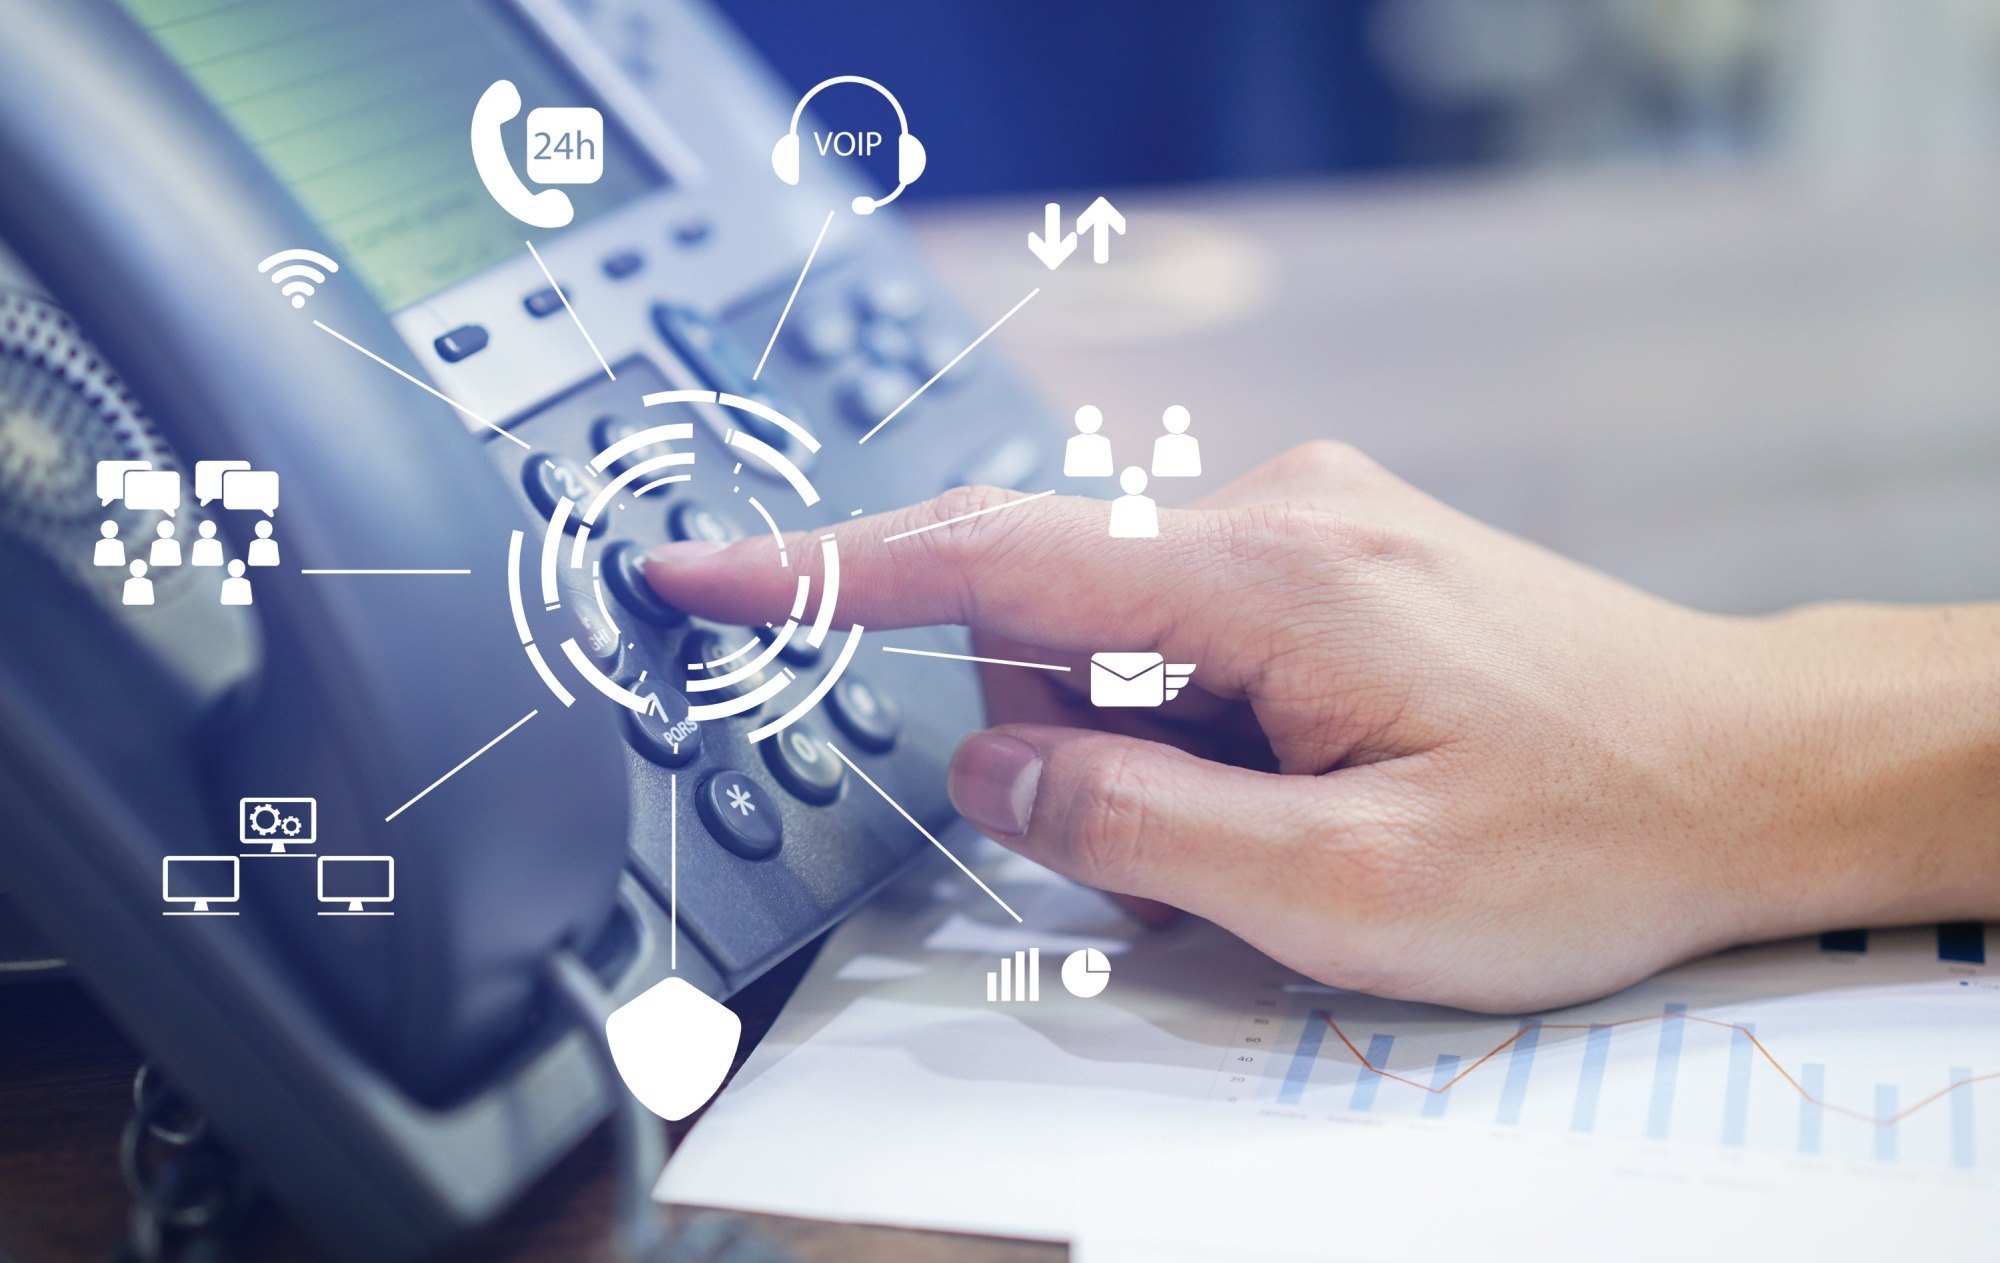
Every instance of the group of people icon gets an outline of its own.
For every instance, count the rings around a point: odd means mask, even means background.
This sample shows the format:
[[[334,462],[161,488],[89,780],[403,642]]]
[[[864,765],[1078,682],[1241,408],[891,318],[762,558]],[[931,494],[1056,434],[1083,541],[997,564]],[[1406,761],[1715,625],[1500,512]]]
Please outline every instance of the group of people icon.
[[[1164,410],[1161,422],[1166,432],[1154,441],[1150,477],[1199,477],[1202,471],[1199,442],[1187,432],[1191,424],[1191,412],[1178,403]],[[1156,501],[1146,495],[1148,470],[1134,464],[1117,473],[1121,495],[1112,502],[1109,532],[1111,538],[1155,538],[1159,533]],[[1112,477],[1115,467],[1110,440],[1099,432],[1103,423],[1103,412],[1092,404],[1078,408],[1073,419],[1078,433],[1067,441],[1063,471],[1066,477]]]
[[[122,603],[130,607],[155,605],[154,580],[147,576],[153,570],[184,565],[183,549],[173,519],[160,520],[145,557],[129,557],[115,520],[103,521],[93,555],[94,566],[127,569],[129,576],[123,584]],[[197,538],[187,550],[185,564],[195,567],[224,567],[227,575],[221,584],[220,603],[228,607],[253,605],[253,592],[244,560],[226,559],[214,521],[201,521]],[[281,554],[269,521],[258,521],[248,551],[248,567],[279,566]]]

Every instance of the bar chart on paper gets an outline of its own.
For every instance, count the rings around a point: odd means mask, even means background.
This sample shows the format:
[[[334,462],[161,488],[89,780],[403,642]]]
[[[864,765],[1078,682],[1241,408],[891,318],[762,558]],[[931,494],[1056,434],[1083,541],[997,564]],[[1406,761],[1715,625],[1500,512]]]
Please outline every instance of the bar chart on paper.
[[[1985,926],[1962,923],[1921,930],[1828,934],[1816,940],[1745,949],[1681,967],[1604,1001],[1570,1010],[1499,1020],[1342,992],[1276,974],[1248,1004],[1214,1088],[1216,1103],[1269,1118],[1413,1120],[1799,1159],[1792,1166],[1865,1164],[1948,1176],[2000,1172],[2000,978],[1985,973]]]
[[[1991,1258],[1993,1196],[2000,1191],[2000,970],[1985,960],[1992,927],[1969,924],[1845,933],[1746,948],[1676,967],[1609,997],[1560,1011],[1495,1017],[1338,991],[1306,980],[1214,926],[1188,919],[1147,932],[1093,894],[999,859],[988,874],[1034,930],[1000,920],[958,884],[933,890],[936,907],[864,909],[829,941],[777,1025],[669,1165],[661,1196],[704,1205],[1080,1243],[1082,1257],[1115,1263],[1362,1260],[1523,1262],[1616,1255],[1640,1263],[1759,1263],[1792,1258]],[[1057,984],[1036,1003],[1034,939],[1047,951],[1091,943],[1117,960],[1115,981],[1085,1003]]]

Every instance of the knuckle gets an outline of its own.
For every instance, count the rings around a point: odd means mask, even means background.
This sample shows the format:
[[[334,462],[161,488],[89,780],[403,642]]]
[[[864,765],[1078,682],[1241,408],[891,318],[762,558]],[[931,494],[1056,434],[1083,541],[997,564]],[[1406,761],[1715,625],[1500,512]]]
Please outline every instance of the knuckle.
[[[1379,466],[1357,448],[1339,440],[1317,439],[1296,446],[1274,458],[1272,464],[1280,473],[1304,480],[1324,480],[1338,484],[1351,482],[1379,471]]]
[[[1064,817],[1062,845],[1066,848],[1075,876],[1093,884],[1119,885],[1139,870],[1148,850],[1148,841],[1167,825],[1161,805],[1169,800],[1170,789],[1128,750],[1116,750],[1091,761],[1077,776]]]

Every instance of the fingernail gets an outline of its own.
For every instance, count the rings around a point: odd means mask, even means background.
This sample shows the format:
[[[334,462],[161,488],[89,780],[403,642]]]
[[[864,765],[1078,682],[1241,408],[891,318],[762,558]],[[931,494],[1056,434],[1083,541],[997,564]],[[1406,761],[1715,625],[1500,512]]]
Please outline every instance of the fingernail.
[[[670,566],[689,564],[713,555],[727,547],[727,543],[709,540],[691,540],[665,543],[652,548],[646,553],[647,562]]]
[[[962,742],[951,766],[950,797],[961,814],[974,826],[990,834],[1011,837],[1023,835],[1029,825],[1044,761],[1034,747],[1016,738],[997,733],[976,733]]]

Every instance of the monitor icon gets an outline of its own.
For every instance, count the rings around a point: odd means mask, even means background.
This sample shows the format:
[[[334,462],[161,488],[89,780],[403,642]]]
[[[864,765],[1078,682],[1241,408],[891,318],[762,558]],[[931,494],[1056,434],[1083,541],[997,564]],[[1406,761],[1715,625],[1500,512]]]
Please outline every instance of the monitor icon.
[[[238,856],[167,856],[162,858],[162,899],[169,904],[193,904],[190,909],[169,908],[162,913],[168,916],[237,916],[235,911],[213,911],[210,903],[235,903],[240,895],[240,868]]]
[[[239,839],[243,846],[269,846],[269,855],[286,855],[286,846],[312,845],[316,839],[316,798],[245,797],[239,800]]]
[[[394,897],[394,858],[389,856],[338,856],[320,855],[318,859],[318,900],[324,903],[346,904],[345,910],[319,912],[320,916],[393,916],[390,910],[370,910],[366,905],[373,903],[390,903]]]

